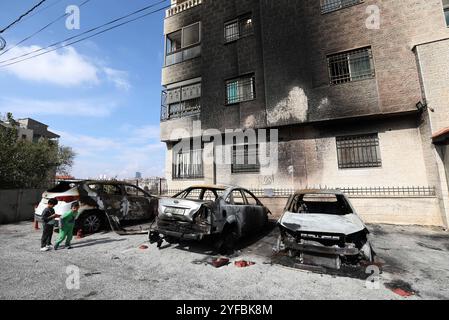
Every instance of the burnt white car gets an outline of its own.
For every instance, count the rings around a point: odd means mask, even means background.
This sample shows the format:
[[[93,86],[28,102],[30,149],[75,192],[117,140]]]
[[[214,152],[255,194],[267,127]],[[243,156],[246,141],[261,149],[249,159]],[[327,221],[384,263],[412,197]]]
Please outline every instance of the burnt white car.
[[[351,204],[348,198],[341,192],[334,190],[305,190],[297,192],[289,198],[284,213],[278,222],[280,233],[277,246],[277,251],[287,250],[291,256],[297,257],[302,264],[317,265],[340,270],[342,263],[354,265],[363,260],[372,262],[374,254],[368,238],[369,231]]]
[[[217,236],[216,248],[222,251],[232,250],[237,240],[243,236],[262,230],[267,224],[269,211],[249,190],[234,186],[203,185],[190,187],[170,198],[163,198],[159,200],[159,207],[156,228],[150,234],[150,242],[161,244],[164,239],[169,242],[174,242],[181,239],[198,240],[211,236]]]
[[[58,202],[54,209],[56,214],[61,215],[70,210],[72,202],[80,202],[80,209],[76,220],[75,229],[81,229],[87,234],[95,233],[110,225],[113,230],[122,229],[122,225],[138,223],[145,221],[153,221],[157,213],[158,199],[140,188],[134,185],[125,182],[115,181],[75,180],[61,181],[54,187],[43,193],[42,198],[38,206],[35,210],[35,218],[41,222],[42,211],[47,207],[48,199],[55,198]]]

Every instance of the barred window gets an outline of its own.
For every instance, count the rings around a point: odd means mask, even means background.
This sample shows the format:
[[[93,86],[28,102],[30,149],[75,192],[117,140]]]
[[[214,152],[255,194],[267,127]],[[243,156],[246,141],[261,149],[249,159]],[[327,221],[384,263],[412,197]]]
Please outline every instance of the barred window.
[[[255,100],[255,80],[254,76],[246,76],[243,77],[226,81],[226,104],[228,105],[246,101]]]
[[[336,137],[337,146],[338,164],[340,169],[355,168],[382,167],[382,163],[380,155],[379,140],[378,134],[371,134],[351,136]]]
[[[327,56],[330,82],[333,85],[339,84],[371,78],[375,76],[373,57],[371,47],[359,49],[331,55]]]
[[[445,18],[447,26],[449,27],[449,0],[443,0],[443,5]]]
[[[232,158],[231,173],[260,173],[259,153],[259,149],[257,145],[252,145],[244,144],[246,145],[233,146],[232,154]]]
[[[172,173],[173,179],[199,179],[204,177],[203,164],[203,150],[199,149],[200,150],[190,150],[184,151],[174,154],[173,159],[173,169]]]
[[[235,41],[241,38],[249,35],[253,33],[253,20],[251,15],[247,15],[245,16],[225,23],[224,30],[224,37],[226,43],[230,42]]]
[[[326,13],[334,11],[351,6],[358,4],[363,2],[363,0],[321,0],[321,11],[322,13]]]

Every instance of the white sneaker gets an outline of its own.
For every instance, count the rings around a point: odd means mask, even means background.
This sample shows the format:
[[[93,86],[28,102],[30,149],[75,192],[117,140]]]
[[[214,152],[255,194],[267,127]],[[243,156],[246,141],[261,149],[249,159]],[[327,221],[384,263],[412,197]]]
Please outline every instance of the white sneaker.
[[[54,249],[53,248],[53,246],[52,245],[49,245],[45,247],[48,248],[50,250]]]
[[[48,247],[44,247],[39,250],[42,252],[46,252],[50,250]]]

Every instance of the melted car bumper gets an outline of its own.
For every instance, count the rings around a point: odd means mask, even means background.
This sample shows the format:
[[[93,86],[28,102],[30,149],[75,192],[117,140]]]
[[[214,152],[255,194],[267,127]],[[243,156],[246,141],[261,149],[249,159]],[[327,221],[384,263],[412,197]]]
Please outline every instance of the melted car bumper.
[[[298,243],[292,240],[284,239],[283,241],[286,248],[300,251],[305,252],[334,255],[339,255],[352,256],[357,255],[361,252],[355,247],[342,247],[330,246],[332,247],[327,246],[311,244],[306,244]]]

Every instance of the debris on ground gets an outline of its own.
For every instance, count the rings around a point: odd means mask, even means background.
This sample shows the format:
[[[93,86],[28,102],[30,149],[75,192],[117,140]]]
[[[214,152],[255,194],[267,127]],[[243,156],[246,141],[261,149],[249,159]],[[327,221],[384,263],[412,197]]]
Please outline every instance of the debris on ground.
[[[211,263],[215,268],[219,268],[223,266],[225,266],[229,264],[229,260],[230,259],[221,257],[222,258],[217,258],[212,260]]]
[[[389,289],[395,293],[403,297],[409,297],[417,294],[417,293],[412,287],[410,284],[404,281],[400,280],[395,280],[388,283],[385,283],[385,287]]]
[[[234,264],[236,267],[243,268],[248,267],[256,264],[255,263],[255,262],[248,261],[242,260],[238,261],[235,261]]]
[[[140,244],[139,249],[144,250],[148,249],[149,247],[146,245],[141,245]]]

